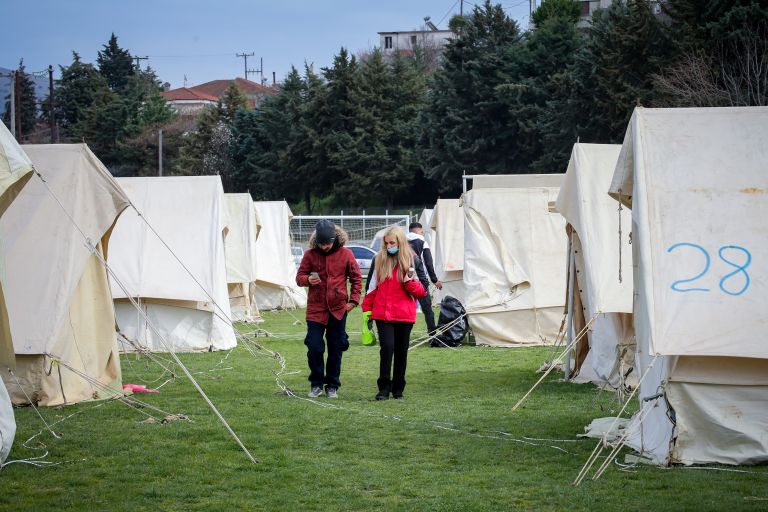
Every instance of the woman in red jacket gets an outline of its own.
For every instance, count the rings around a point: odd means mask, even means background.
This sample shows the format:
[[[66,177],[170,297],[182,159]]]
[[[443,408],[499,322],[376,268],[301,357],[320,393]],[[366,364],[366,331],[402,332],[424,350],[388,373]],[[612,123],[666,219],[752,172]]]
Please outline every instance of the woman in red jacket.
[[[369,286],[369,290],[363,301],[362,311],[372,311],[371,318],[376,320],[380,346],[380,374],[377,382],[379,391],[376,396],[377,401],[389,399],[390,392],[395,399],[401,399],[406,382],[405,375],[410,332],[416,320],[416,307],[417,299],[424,296],[426,292],[413,271],[413,255],[403,230],[395,226],[385,231],[382,246],[375,259],[374,283]],[[391,368],[394,356],[394,369]]]

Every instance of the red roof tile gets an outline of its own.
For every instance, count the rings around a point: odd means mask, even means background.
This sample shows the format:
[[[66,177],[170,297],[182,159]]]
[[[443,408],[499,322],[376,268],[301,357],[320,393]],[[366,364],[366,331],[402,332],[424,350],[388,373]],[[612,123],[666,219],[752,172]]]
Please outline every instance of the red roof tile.
[[[236,78],[233,80],[214,80],[191,88],[189,89],[218,97],[222,96],[233,81],[241,92],[246,95],[265,95],[274,94],[274,90],[252,81],[240,78]]]
[[[174,90],[163,91],[162,94],[166,99],[168,101],[184,101],[182,100],[192,101],[196,100],[201,101],[210,101],[214,103],[218,101],[218,97],[204,92],[195,90],[192,88],[179,88]]]

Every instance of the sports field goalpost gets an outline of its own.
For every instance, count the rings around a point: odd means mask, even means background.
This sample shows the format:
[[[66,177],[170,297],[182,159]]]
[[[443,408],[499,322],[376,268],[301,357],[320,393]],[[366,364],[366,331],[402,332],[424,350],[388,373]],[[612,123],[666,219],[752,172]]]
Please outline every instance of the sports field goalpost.
[[[370,246],[377,232],[389,226],[394,225],[400,226],[407,231],[411,216],[407,214],[399,215],[346,215],[342,214],[333,215],[301,215],[293,217],[290,224],[291,239],[294,245],[305,246],[313,232],[315,224],[322,219],[328,219],[344,229],[349,235],[351,243]]]

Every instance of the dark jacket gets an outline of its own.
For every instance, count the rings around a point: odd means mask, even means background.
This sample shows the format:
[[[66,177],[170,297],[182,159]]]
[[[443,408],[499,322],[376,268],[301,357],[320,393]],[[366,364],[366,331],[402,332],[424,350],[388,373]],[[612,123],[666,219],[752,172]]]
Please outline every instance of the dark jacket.
[[[424,265],[420,258],[414,253],[413,255],[414,264],[414,268],[416,272],[419,282],[421,283],[425,290],[429,290],[429,281],[426,274],[425,270]],[[375,270],[375,256],[371,261],[371,265],[366,279],[365,288],[365,292],[367,293],[369,288],[372,277]]]
[[[308,287],[306,319],[326,325],[330,314],[340,320],[346,312],[346,304],[350,302],[359,305],[362,285],[362,277],[353,252],[343,246],[348,240],[347,232],[336,226],[336,237],[332,249],[327,253],[323,252],[317,245],[314,235],[309,240],[309,250],[305,252],[296,276],[296,283],[300,286]],[[310,286],[308,279],[311,272],[317,272],[321,280],[320,284]],[[347,279],[351,286],[349,297],[347,293]]]
[[[423,262],[424,266],[429,274],[430,280],[435,284],[438,280],[434,267],[432,255],[429,246],[424,239],[423,236],[415,233],[407,233],[408,241],[412,249]]]
[[[363,300],[362,311],[372,311],[371,318],[388,322],[397,322],[416,323],[416,300],[424,296],[426,292],[420,282],[416,279],[403,283],[399,281],[397,275],[400,269],[396,265],[390,278],[378,283],[376,288],[368,292]]]

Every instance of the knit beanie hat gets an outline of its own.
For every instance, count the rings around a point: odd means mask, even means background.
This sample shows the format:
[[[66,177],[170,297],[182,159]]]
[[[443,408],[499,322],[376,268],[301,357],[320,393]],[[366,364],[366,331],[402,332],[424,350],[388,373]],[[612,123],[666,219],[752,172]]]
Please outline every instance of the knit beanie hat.
[[[324,244],[333,243],[336,237],[336,231],[335,224],[328,220],[324,219],[317,222],[315,226],[316,238],[317,243]]]

